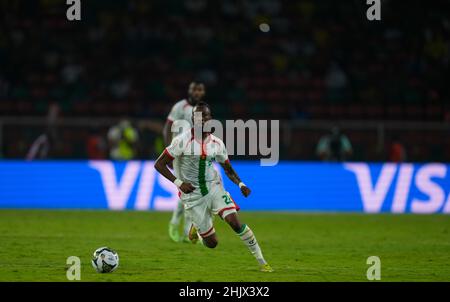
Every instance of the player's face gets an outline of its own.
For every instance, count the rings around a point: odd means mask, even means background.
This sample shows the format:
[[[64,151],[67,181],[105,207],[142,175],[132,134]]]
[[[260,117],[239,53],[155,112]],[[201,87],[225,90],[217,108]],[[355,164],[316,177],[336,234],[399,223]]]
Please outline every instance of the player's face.
[[[194,110],[192,120],[193,118],[194,125],[202,125],[202,128],[206,122],[212,119],[212,116],[210,111],[208,107],[198,107]]]
[[[203,98],[205,94],[205,86],[202,84],[198,84],[192,83],[189,88],[189,95],[192,100],[196,103],[200,102]]]

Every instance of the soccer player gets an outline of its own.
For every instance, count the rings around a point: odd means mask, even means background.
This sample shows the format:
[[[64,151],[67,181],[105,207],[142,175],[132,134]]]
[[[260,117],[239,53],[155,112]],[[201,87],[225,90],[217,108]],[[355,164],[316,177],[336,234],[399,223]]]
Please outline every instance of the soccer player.
[[[189,238],[194,244],[201,236],[203,244],[210,248],[215,248],[218,243],[213,224],[213,215],[218,215],[231,226],[257,260],[261,271],[268,272],[273,271],[269,264],[265,261],[258,243],[250,227],[240,222],[236,211],[236,207],[229,193],[223,189],[219,175],[212,165],[213,160],[217,161],[223,168],[226,174],[231,181],[240,187],[242,194],[246,197],[251,193],[250,189],[242,182],[230,163],[224,143],[218,138],[210,133],[202,131],[204,123],[211,119],[211,113],[209,107],[206,103],[201,102],[193,107],[193,120],[194,128],[175,137],[170,144],[155,162],[155,169],[179,188],[184,205],[186,214],[193,221],[189,233]],[[168,168],[169,164],[175,159],[174,168],[177,178]]]
[[[192,125],[192,110],[193,106],[202,100],[205,94],[205,84],[195,81],[190,83],[188,90],[188,98],[178,101],[172,108],[167,118],[163,131],[163,137],[165,146],[169,145],[172,139],[172,135],[171,128],[173,123],[178,120],[185,120]],[[190,224],[188,217],[184,217],[184,233],[181,241],[178,229],[181,219],[184,213],[184,207],[180,199],[178,201],[177,206],[173,212],[169,225],[169,235],[172,240],[176,242],[188,241],[188,236]]]

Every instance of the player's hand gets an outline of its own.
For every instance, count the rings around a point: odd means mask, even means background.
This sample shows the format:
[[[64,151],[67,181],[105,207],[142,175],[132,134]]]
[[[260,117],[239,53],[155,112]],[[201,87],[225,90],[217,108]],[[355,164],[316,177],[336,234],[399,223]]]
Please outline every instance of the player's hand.
[[[248,197],[250,195],[251,191],[247,186],[242,186],[241,189],[241,193],[246,197]]]
[[[195,188],[192,184],[184,182],[183,183],[180,187],[180,190],[185,193],[188,194],[194,191],[195,189]]]

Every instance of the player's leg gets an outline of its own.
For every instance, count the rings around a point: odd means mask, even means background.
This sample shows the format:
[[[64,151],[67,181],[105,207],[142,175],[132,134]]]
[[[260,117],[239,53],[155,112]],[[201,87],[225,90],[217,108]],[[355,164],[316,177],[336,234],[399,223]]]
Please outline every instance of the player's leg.
[[[209,248],[215,248],[217,246],[218,242],[217,238],[215,233],[207,237],[204,237],[203,240],[203,244]]]
[[[189,242],[189,233],[192,225],[192,221],[189,214],[188,216],[185,211],[184,216],[184,224],[183,233],[183,237],[181,241],[185,242]]]
[[[209,248],[214,248],[217,246],[218,242],[218,240],[214,229],[212,226],[212,229],[206,233],[202,234],[203,233],[199,233],[200,237],[201,238],[204,245]]]
[[[213,214],[210,209],[209,204],[209,196],[204,198],[195,206],[186,208],[186,215],[192,222],[189,233],[189,240],[193,243],[197,243],[200,238],[204,245],[210,248],[214,248],[217,246],[218,242],[213,224]]]
[[[227,214],[226,211],[222,214],[224,219],[230,226],[240,238],[248,248],[253,256],[255,257],[259,264],[262,271],[268,272],[272,272],[273,270],[264,258],[261,249],[253,232],[248,225],[241,223],[236,212],[237,211],[231,211],[229,209]]]
[[[172,214],[172,217],[169,224],[169,235],[172,240],[176,242],[179,242],[180,238],[178,227],[180,223],[181,217],[183,216],[184,210],[184,206],[180,199],[177,204],[177,205]]]
[[[212,211],[220,216],[223,220],[227,222],[248,248],[252,254],[257,260],[260,265],[261,270],[269,272],[273,271],[264,258],[261,250],[255,236],[250,228],[246,225],[241,223],[238,217],[236,210],[236,205],[231,197],[229,193],[222,188],[219,188],[213,196],[212,201]]]

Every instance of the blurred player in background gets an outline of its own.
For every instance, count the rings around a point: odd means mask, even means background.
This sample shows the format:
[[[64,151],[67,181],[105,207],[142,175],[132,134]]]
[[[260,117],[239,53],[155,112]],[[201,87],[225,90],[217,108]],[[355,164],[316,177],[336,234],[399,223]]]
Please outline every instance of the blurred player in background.
[[[388,155],[388,160],[391,162],[397,162],[397,163],[401,162],[405,162],[407,159],[406,149],[399,136],[395,135],[394,137],[393,135],[392,141],[389,146]]]
[[[137,130],[133,127],[130,121],[124,118],[119,123],[110,128],[107,135],[110,148],[110,158],[114,160],[131,160],[135,158],[137,154],[137,147],[139,139],[139,135]]]
[[[339,128],[335,126],[331,129],[331,133],[324,136],[319,140],[316,151],[319,158],[324,161],[344,161],[348,159],[352,156],[353,152],[352,146],[349,139],[341,132]]]
[[[246,224],[242,224],[238,218],[236,206],[228,192],[224,190],[219,173],[213,168],[212,161],[216,161],[221,165],[229,179],[241,188],[241,193],[246,197],[251,193],[250,189],[242,182],[230,163],[225,145],[222,140],[208,132],[203,131],[203,124],[212,118],[209,106],[202,102],[193,107],[193,120],[194,128],[175,137],[170,144],[155,162],[155,169],[166,178],[175,184],[181,192],[180,199],[184,202],[186,215],[192,222],[189,234],[189,238],[193,243],[197,242],[200,236],[204,245],[210,248],[215,248],[218,242],[213,223],[213,215],[219,215],[237,234],[257,260],[260,266],[260,270],[264,272],[272,272],[273,270],[264,258],[255,236],[252,231]],[[176,176],[167,168],[174,159],[178,160],[174,165]]]
[[[89,159],[92,160],[103,160],[107,158],[107,143],[104,137],[100,132],[98,128],[91,127],[89,133],[90,131],[88,138],[86,142],[86,153]]]
[[[61,110],[58,104],[54,102],[49,105],[48,111],[46,119],[46,127],[45,131],[34,140],[28,151],[26,156],[26,160],[31,161],[38,159],[49,159],[55,156],[55,147],[56,143],[59,139],[57,125],[57,123],[60,119],[60,114]]]
[[[163,131],[164,146],[168,146],[171,142],[173,137],[171,129],[174,122],[178,120],[183,120],[188,122],[192,127],[192,112],[193,106],[202,101],[205,95],[205,86],[202,82],[195,81],[190,83],[188,90],[188,97],[177,102],[172,108],[167,118]],[[172,240],[176,242],[184,241],[188,241],[188,235],[190,223],[185,215],[184,219],[184,229],[183,236],[180,241],[179,229],[179,225],[184,212],[184,207],[182,201],[179,200],[171,218],[169,225],[169,235]]]

